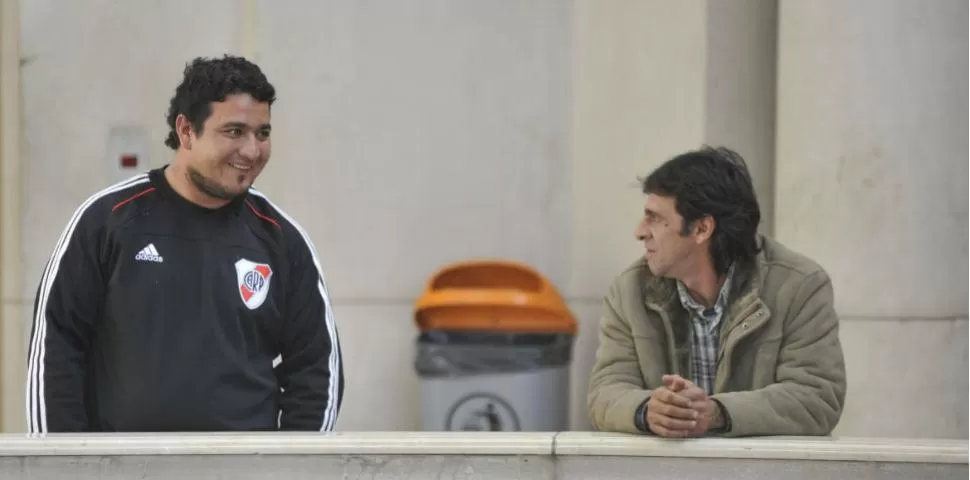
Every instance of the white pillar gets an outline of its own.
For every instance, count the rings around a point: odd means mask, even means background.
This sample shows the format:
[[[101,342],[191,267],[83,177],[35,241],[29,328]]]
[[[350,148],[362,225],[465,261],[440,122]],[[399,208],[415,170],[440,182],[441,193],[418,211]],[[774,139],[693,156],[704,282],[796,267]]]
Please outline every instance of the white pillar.
[[[843,435],[869,435],[966,437],[968,240],[967,0],[912,1],[908,0],[782,0],[779,9],[779,55],[775,223],[778,240],[820,262],[832,276],[846,352],[849,385],[846,411],[838,431]]]

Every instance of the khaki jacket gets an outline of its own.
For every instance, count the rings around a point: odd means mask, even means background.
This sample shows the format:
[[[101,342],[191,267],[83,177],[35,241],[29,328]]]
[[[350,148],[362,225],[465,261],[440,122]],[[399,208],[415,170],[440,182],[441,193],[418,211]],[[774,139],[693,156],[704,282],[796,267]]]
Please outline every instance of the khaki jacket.
[[[820,265],[768,238],[760,238],[763,249],[753,264],[737,266],[728,305],[720,324],[720,339],[713,397],[722,404],[730,419],[732,429],[723,436],[776,435],[828,435],[840,420],[846,392],[846,378],[830,279]],[[681,305],[674,280],[652,276],[642,258],[616,279],[604,301],[596,360],[590,379],[587,404],[593,426],[596,430],[641,433],[634,424],[635,411],[666,374],[678,374],[689,379],[690,325],[688,313]]]

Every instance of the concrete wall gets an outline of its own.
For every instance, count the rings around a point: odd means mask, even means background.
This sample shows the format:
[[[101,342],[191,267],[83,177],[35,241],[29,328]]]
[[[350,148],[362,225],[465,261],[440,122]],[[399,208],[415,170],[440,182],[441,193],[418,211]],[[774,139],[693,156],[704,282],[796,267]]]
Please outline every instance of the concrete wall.
[[[951,0],[915,4],[906,0],[781,1],[780,5],[776,187],[776,233],[779,240],[816,258],[831,274],[842,321],[849,386],[847,409],[839,431],[892,436],[967,436],[968,175],[967,112],[967,1]],[[924,398],[922,391],[941,392]]]
[[[0,3],[0,265],[4,265],[0,272],[0,426],[8,425],[11,419],[22,418],[22,415],[8,415],[16,409],[23,410],[22,398],[13,394],[21,386],[25,364],[22,337],[22,296],[20,288],[22,281],[21,259],[22,205],[21,170],[22,115],[20,98],[19,12],[17,2],[5,1]]]
[[[967,345],[965,206],[966,176],[966,85],[965,4],[952,0],[910,6],[905,0],[844,4],[837,2],[599,0],[316,2],[231,1],[99,2],[20,1],[21,88],[24,107],[22,221],[3,224],[4,248],[15,235],[23,265],[4,304],[5,342],[15,346],[23,336],[40,271],[74,206],[111,179],[105,149],[110,126],[136,124],[151,132],[150,165],[166,163],[164,112],[185,61],[194,56],[241,52],[260,63],[280,91],[274,114],[274,157],[257,185],[305,226],[321,250],[343,343],[348,380],[340,430],[407,430],[418,428],[418,380],[412,370],[412,303],[427,277],[439,266],[468,257],[502,257],[532,263],[560,287],[581,324],[572,376],[571,427],[589,429],[585,408],[586,377],[592,364],[602,295],[613,276],[640,254],[631,234],[643,204],[635,179],[678,152],[706,143],[729,143],[749,159],[765,216],[764,230],[823,262],[835,280],[850,378],[849,404],[838,434],[966,437]],[[4,430],[23,430],[22,380],[17,352],[4,352]],[[886,286],[876,281],[911,271],[913,279]],[[922,392],[934,392],[928,408]]]

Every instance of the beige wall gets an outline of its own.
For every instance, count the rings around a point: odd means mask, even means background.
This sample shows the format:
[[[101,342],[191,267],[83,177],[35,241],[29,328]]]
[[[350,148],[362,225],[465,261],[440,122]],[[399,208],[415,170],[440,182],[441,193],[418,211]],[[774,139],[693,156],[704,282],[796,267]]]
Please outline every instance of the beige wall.
[[[779,240],[816,258],[831,273],[846,351],[849,392],[842,432],[868,432],[887,435],[967,437],[968,238],[967,1],[957,0],[914,2],[903,0],[781,1],[780,10],[776,230]]]
[[[917,177],[921,189],[940,181],[959,204],[967,185],[941,173],[968,156],[955,132],[966,125],[965,94],[955,89],[967,76],[922,78],[904,67],[937,68],[967,58],[943,40],[963,41],[967,26],[947,23],[946,1],[926,3],[913,23],[903,0],[840,8],[835,1],[806,5],[766,0],[696,1],[534,0],[511,2],[272,2],[268,0],[71,3],[52,0],[21,2],[24,193],[20,213],[30,220],[16,232],[24,265],[13,298],[4,297],[4,327],[27,325],[30,308],[10,312],[8,305],[29,307],[43,263],[75,205],[110,180],[105,150],[108,128],[118,124],[138,124],[150,130],[152,166],[166,162],[164,111],[186,59],[232,51],[257,59],[280,91],[274,114],[274,158],[257,185],[305,226],[321,251],[342,338],[348,389],[338,428],[345,430],[418,429],[418,380],[411,368],[413,329],[411,305],[427,277],[438,267],[466,257],[508,257],[535,265],[560,287],[581,324],[572,376],[571,415],[573,429],[587,429],[584,388],[594,352],[601,297],[613,276],[640,254],[631,233],[643,204],[635,179],[672,155],[707,142],[731,144],[749,159],[764,212],[763,230],[816,257],[832,271],[839,298],[851,386],[842,435],[966,436],[967,418],[952,408],[966,399],[966,380],[953,386],[923,372],[955,371],[953,378],[967,378],[966,277],[963,269],[912,295],[903,287],[868,289],[901,254],[917,249],[921,256],[904,264],[922,278],[932,278],[954,258],[966,261],[966,210],[947,210],[916,227],[915,208],[937,201],[907,185],[911,207],[875,208],[896,198],[896,185]],[[881,144],[890,164],[873,181],[877,197],[858,197],[808,167],[830,170],[841,149],[852,153],[839,131],[870,125],[892,141]],[[834,193],[877,229],[854,226],[848,213],[834,224],[857,235],[851,241],[807,206],[830,200]],[[3,385],[4,430],[22,430],[22,375],[6,376]],[[932,410],[911,408],[920,397],[893,402],[896,375],[907,381],[901,392],[934,392],[934,407],[954,414],[943,419]],[[917,116],[933,142],[913,141],[907,125],[885,121],[897,109]],[[889,65],[896,77],[920,87],[931,103],[924,106],[878,74]],[[908,32],[916,45],[891,43],[900,53],[880,53],[895,28]],[[813,61],[833,62],[838,74],[802,71]],[[842,173],[862,185],[865,170],[849,169]],[[939,238],[938,248],[920,248],[917,238]],[[916,46],[936,52],[915,65]],[[900,159],[916,156],[930,163],[922,169]],[[819,87],[826,95],[814,104],[808,94]],[[4,369],[19,370],[6,350]],[[921,323],[904,320],[926,316],[945,319]],[[826,51],[853,51],[867,61]],[[877,269],[861,277],[855,264]],[[937,104],[953,105],[934,117]],[[870,240],[877,250],[853,243]],[[903,348],[917,338],[920,349]],[[836,24],[835,36],[822,29]],[[868,26],[873,17],[886,25]],[[848,35],[861,28],[868,36]]]
[[[25,303],[21,294],[22,273],[21,264],[21,220],[22,216],[20,174],[21,129],[22,119],[20,106],[19,77],[19,15],[17,2],[0,0],[0,266],[0,363],[0,427],[19,429],[23,428],[23,396],[17,394],[24,374],[22,317]]]

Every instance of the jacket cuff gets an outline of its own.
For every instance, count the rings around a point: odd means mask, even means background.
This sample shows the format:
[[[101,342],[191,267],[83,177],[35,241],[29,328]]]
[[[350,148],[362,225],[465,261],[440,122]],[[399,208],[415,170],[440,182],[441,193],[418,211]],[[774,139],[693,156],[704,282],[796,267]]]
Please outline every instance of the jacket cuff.
[[[600,431],[636,434],[642,433],[635,425],[635,415],[638,408],[651,393],[651,390],[630,389],[607,401],[602,406],[598,405],[593,407],[590,411],[593,418],[593,426]]]
[[[746,436],[751,434],[750,430],[751,418],[761,418],[765,412],[759,412],[757,407],[753,407],[746,404],[743,399],[736,396],[737,392],[725,393],[717,394],[711,398],[719,404],[722,410],[722,414],[725,418],[725,428],[719,429],[710,433],[714,435],[720,435],[728,437]]]
[[[639,406],[636,410],[634,419],[634,423],[636,427],[640,432],[645,433],[651,433],[645,419],[647,411],[647,407],[650,397],[648,396]]]
[[[721,415],[724,420],[724,424],[722,427],[715,429],[711,429],[709,433],[716,434],[726,434],[731,432],[733,426],[730,413],[728,411],[720,400],[713,398],[711,399],[718,407],[720,411]]]

